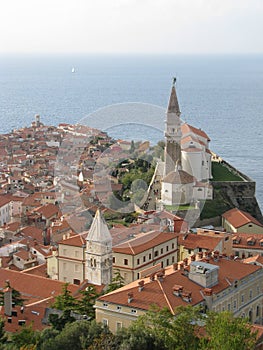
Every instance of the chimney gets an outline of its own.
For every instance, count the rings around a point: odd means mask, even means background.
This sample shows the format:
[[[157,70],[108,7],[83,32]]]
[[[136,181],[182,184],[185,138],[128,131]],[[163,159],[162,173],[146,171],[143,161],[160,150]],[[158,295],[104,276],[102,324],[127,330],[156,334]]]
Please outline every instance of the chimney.
[[[203,257],[203,252],[199,252],[198,255],[199,259],[202,259]]]
[[[165,275],[164,270],[162,270],[155,275],[157,275],[157,279],[161,282],[162,282]]]
[[[178,263],[174,263],[173,265],[173,269],[175,272],[178,268]]]
[[[12,316],[12,288],[8,286],[8,287],[4,289],[4,312],[6,316]]]
[[[140,293],[144,288],[144,280],[142,280],[138,282],[138,289]]]
[[[189,303],[190,302],[192,301],[191,294],[192,296],[192,292],[188,291],[183,291],[181,295],[183,300]]]
[[[155,273],[154,273],[150,275],[150,280],[153,281],[155,280]]]
[[[176,296],[181,296],[181,295],[183,291],[183,286],[179,285],[174,285],[173,288],[173,294]]]
[[[128,297],[128,303],[131,303],[133,300],[133,293],[131,292],[129,292],[127,293]]]

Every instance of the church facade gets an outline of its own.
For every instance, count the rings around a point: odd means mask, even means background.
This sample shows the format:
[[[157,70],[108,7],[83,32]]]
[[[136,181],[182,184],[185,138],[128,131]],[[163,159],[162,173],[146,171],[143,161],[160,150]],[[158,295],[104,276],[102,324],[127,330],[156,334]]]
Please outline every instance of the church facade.
[[[212,178],[211,165],[211,160],[212,156],[209,147],[209,138],[205,132],[190,125],[182,122],[180,110],[174,81],[171,91],[166,115],[165,130],[165,140],[164,163],[158,165],[162,172],[161,202],[165,205],[183,205],[193,203],[199,200],[212,199],[212,187],[208,180]]]

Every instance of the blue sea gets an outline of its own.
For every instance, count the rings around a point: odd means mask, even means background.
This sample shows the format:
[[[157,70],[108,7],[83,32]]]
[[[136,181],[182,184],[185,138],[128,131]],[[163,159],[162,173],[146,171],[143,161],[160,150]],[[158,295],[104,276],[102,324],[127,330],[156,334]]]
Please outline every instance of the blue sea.
[[[2,55],[0,59],[0,133],[6,133],[13,129],[29,125],[36,114],[40,114],[43,122],[50,125],[56,125],[62,122],[71,123],[79,122],[104,129],[112,136],[121,138],[150,139],[154,142],[163,137],[165,113],[173,76],[177,77],[176,87],[183,120],[206,131],[211,139],[210,148],[226,160],[257,182],[257,198],[262,209],[263,207],[263,157],[262,153],[263,125],[263,55],[209,56],[149,56],[124,55],[56,56],[36,56]],[[72,67],[76,69],[72,74]]]

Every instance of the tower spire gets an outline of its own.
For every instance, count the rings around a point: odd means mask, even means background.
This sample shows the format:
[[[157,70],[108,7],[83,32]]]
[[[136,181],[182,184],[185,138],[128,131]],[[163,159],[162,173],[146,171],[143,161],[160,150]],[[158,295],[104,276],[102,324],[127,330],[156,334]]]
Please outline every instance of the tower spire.
[[[181,112],[180,111],[179,105],[177,97],[175,85],[176,81],[176,77],[173,78],[172,88],[168,105],[167,113],[176,113],[176,115],[180,116]]]

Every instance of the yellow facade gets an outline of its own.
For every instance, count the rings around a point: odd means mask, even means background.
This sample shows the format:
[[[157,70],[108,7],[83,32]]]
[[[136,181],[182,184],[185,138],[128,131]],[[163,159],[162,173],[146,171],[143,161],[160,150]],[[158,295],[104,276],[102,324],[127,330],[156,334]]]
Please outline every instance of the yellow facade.
[[[130,255],[122,253],[115,252],[113,247],[113,273],[119,271],[124,279],[126,284],[138,279],[141,278],[141,272],[149,268],[158,264],[161,264],[162,267],[166,267],[176,262],[177,262],[177,239],[176,237],[168,241],[160,244],[156,246],[134,255]]]

